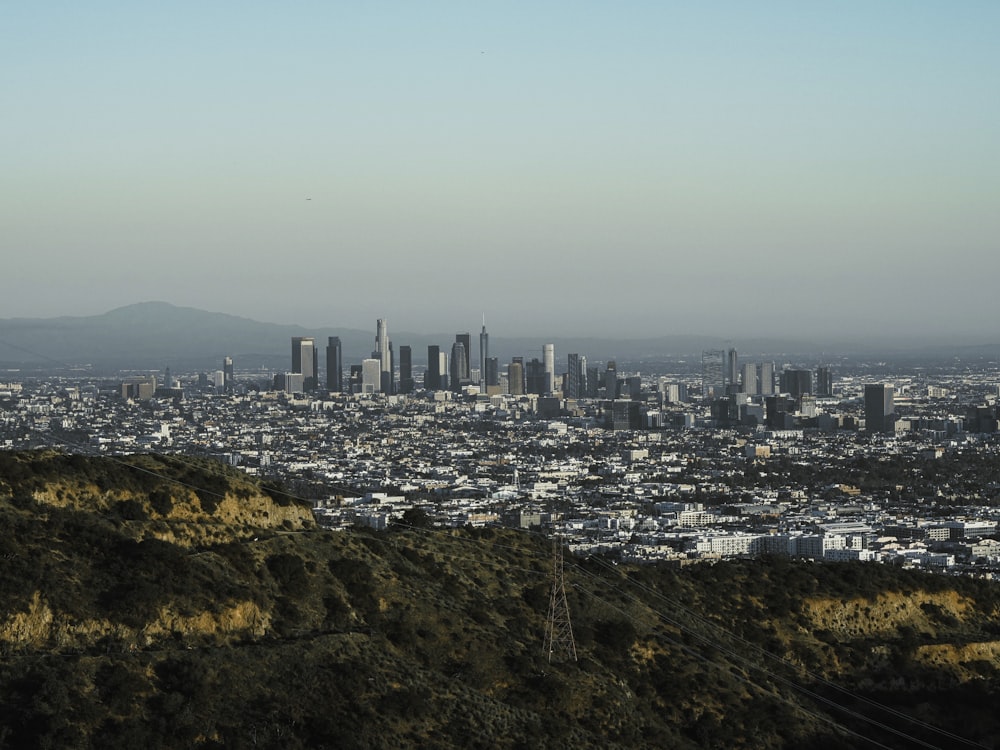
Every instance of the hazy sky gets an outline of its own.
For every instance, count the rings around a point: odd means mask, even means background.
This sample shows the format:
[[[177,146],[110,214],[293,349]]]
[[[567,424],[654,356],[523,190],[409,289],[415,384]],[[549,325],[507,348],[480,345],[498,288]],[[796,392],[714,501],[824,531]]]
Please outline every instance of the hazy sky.
[[[0,25],[0,317],[96,314],[124,304],[154,299],[276,322],[374,328],[375,317],[388,317],[391,332],[473,330],[484,311],[495,334],[705,334],[850,336],[868,331],[997,336],[1000,233],[1000,3],[995,0],[820,2],[236,2],[40,2],[6,3]]]

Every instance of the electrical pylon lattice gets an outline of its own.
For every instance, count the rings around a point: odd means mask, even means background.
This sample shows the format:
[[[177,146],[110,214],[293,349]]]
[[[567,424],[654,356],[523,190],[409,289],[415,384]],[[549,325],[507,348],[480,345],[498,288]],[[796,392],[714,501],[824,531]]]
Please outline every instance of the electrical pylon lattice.
[[[544,652],[550,664],[554,659],[569,658],[576,662],[577,656],[566,593],[563,560],[563,547],[559,538],[554,538],[553,543],[553,582],[544,642]]]

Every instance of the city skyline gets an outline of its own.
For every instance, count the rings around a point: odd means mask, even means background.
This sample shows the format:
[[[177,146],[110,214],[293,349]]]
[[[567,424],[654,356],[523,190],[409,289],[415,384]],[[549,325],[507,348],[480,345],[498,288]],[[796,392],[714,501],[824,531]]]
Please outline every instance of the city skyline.
[[[0,131],[9,144],[0,191],[5,267],[0,286],[0,318],[88,314],[141,300],[156,300],[313,327],[333,321],[360,330],[378,315],[400,322],[420,309],[423,330],[450,330],[456,317],[473,322],[486,310],[492,328],[524,335],[540,326],[569,335],[655,335],[666,328],[704,335],[746,336],[765,324],[782,335],[827,337],[852,332],[935,337],[991,332],[996,309],[990,281],[1000,272],[1000,181],[997,3],[851,2],[821,7],[786,3],[694,5],[639,3],[628,8],[568,5],[344,7],[222,9],[181,2],[167,9],[97,2],[76,10],[24,4],[10,8],[2,35],[0,95],[9,103]],[[447,309],[425,303],[434,294],[450,300]]]

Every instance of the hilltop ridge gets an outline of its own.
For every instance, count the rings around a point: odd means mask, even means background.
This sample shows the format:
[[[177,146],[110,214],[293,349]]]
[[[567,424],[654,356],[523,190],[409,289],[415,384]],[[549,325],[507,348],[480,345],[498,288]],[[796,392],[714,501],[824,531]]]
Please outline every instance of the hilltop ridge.
[[[911,747],[916,736],[935,746],[963,747],[957,736],[996,747],[1000,730],[993,708],[1000,683],[1000,594],[995,584],[864,565],[820,565],[773,559],[673,568],[616,566],[599,557],[566,560],[568,595],[579,660],[549,662],[541,651],[551,587],[551,545],[541,536],[498,528],[444,530],[404,525],[382,533],[358,529],[335,533],[315,528],[304,505],[216,463],[179,457],[88,458],[47,452],[0,454],[0,584],[5,592],[0,611],[0,746],[297,747],[746,747],[868,747],[866,736],[891,747]]]

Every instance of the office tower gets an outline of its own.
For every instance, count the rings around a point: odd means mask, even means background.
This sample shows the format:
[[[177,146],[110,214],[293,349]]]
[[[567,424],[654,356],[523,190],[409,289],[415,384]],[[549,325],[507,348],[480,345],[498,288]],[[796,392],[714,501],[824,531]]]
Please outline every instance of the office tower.
[[[581,355],[579,359],[579,363],[578,367],[579,373],[579,398],[585,398],[589,395],[588,370],[586,357]]]
[[[616,399],[619,394],[619,385],[615,360],[608,360],[604,374],[605,394],[607,399],[612,400]]]
[[[412,375],[412,351],[410,346],[406,345],[401,345],[399,351],[400,373],[399,392],[404,394],[411,393],[414,389],[414,381]]]
[[[727,355],[726,384],[727,391],[731,390],[738,393],[738,389],[733,387],[739,385],[739,379],[738,355],[736,348],[729,348]]]
[[[380,361],[380,371],[388,371],[390,367],[389,356],[389,343],[386,319],[377,319],[376,344],[375,351]]]
[[[485,316],[484,314],[482,328],[479,339],[480,351],[479,349],[480,359],[480,388],[481,392],[485,392],[486,388],[489,384],[486,373],[487,369],[488,349],[488,335],[485,324]]]
[[[578,353],[570,353],[567,357],[567,373],[565,391],[565,396],[568,398],[577,399],[581,397],[581,374],[580,357]]]
[[[625,379],[625,382],[628,392],[630,400],[641,400],[641,387],[642,381],[641,376],[636,375],[634,376],[630,376]]]
[[[391,339],[388,343],[388,369],[382,369],[380,377],[381,391],[387,394],[392,394],[396,392],[395,385],[395,356]]]
[[[555,391],[555,376],[554,353],[554,344],[543,344],[543,361],[545,381],[545,393],[551,393]]]
[[[833,378],[831,368],[824,366],[818,368],[816,372],[816,395],[820,397],[832,397],[833,393]]]
[[[642,423],[641,406],[638,401],[626,400],[618,400],[608,404],[605,413],[605,427],[613,431],[622,430],[632,430],[639,429]]]
[[[365,394],[372,394],[380,391],[382,379],[381,362],[378,358],[369,358],[362,361],[361,370],[361,392]]]
[[[430,345],[428,348],[428,355],[427,368],[425,372],[424,383],[425,390],[438,390],[441,388],[440,347],[436,345]]]
[[[449,381],[451,390],[457,392],[461,391],[462,387],[469,382],[468,361],[464,345],[461,341],[457,340],[452,347],[449,374]]]
[[[440,382],[440,390],[446,390],[449,388],[449,377],[448,373],[449,367],[449,354],[445,352],[439,352],[438,359],[438,370],[440,374],[439,378]]]
[[[467,332],[456,334],[456,342],[463,344],[464,358],[464,367],[463,372],[467,373],[464,377],[468,378],[471,371],[471,334]]]
[[[812,394],[812,373],[810,370],[798,369],[787,369],[782,372],[780,382],[781,388],[781,392],[787,393],[793,397],[798,399],[802,394]]]
[[[753,396],[760,394],[760,387],[758,379],[758,366],[754,363],[744,363],[742,369],[742,391],[748,395]]]
[[[305,388],[305,379],[303,373],[286,373],[284,381],[284,391],[289,394],[300,394],[304,392]]]
[[[514,357],[511,362],[508,368],[508,388],[510,395],[525,395],[524,371],[523,357]]]
[[[484,379],[486,387],[497,386],[499,385],[499,365],[498,358],[494,357],[488,357],[485,362],[486,368]]]
[[[894,391],[893,386],[884,384],[866,384],[864,390],[866,431],[870,433],[891,433],[895,430],[894,397]]]
[[[328,343],[326,349],[326,389],[331,392],[343,392],[342,367],[342,347],[340,337],[332,336],[328,338]]]
[[[351,393],[362,393],[362,365],[358,364],[359,365],[350,365],[349,372],[349,389]]]
[[[372,358],[378,359],[380,368],[379,384],[377,390],[386,393],[392,393],[393,364],[391,346],[388,336],[387,323],[386,319],[377,319],[375,343],[375,349],[372,354]]]
[[[292,365],[291,372],[303,375],[303,390],[310,391],[315,389],[317,385],[318,354],[313,337],[292,337]]]
[[[544,363],[536,357],[525,364],[525,389],[526,393],[531,394],[544,395],[547,384],[547,372],[546,374]]]
[[[774,376],[774,362],[762,362],[760,366],[758,383],[759,387],[759,393],[762,395],[774,395],[775,391]]]
[[[708,399],[722,396],[725,392],[725,377],[724,368],[725,352],[721,350],[703,350],[702,355],[702,398]]]
[[[588,366],[585,368],[586,372],[586,396],[589,398],[597,398],[600,385],[599,371],[597,367],[590,367]]]
[[[232,357],[226,356],[223,363],[223,388],[226,393],[231,393],[235,388],[234,365]]]
[[[812,418],[817,416],[817,409],[816,396],[811,394],[806,393],[799,396],[799,412],[802,417]]]

